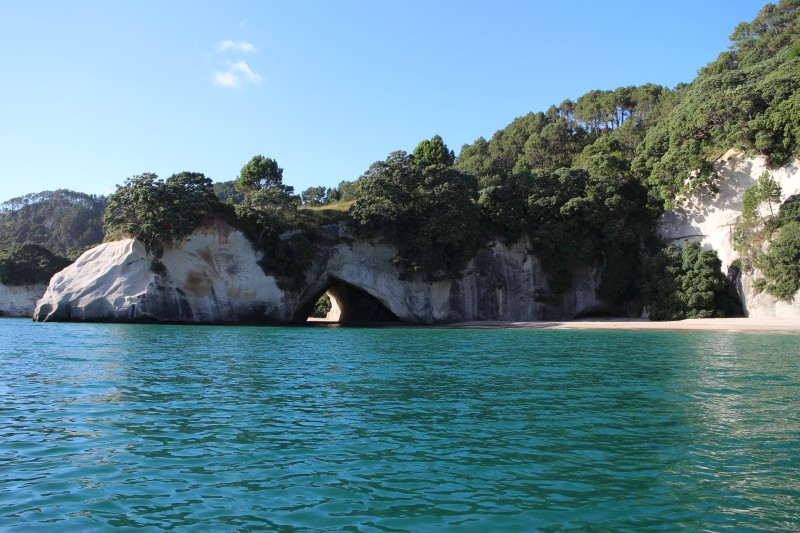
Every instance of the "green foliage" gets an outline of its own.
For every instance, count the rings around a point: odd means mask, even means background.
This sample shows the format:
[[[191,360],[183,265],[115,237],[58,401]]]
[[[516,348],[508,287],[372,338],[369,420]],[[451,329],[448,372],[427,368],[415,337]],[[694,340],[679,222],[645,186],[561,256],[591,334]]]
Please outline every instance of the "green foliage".
[[[721,315],[716,303],[719,295],[723,294],[725,282],[724,275],[721,270],[721,262],[715,252],[710,250],[702,250],[699,243],[691,242],[685,244],[682,250],[682,262],[683,276],[681,280],[681,296],[686,305],[686,318],[708,318]]]
[[[791,301],[800,288],[800,223],[791,220],[778,229],[777,236],[769,245],[767,252],[761,252],[757,261],[757,265],[761,270],[766,281],[763,287],[765,291],[783,301]]]
[[[466,264],[485,243],[486,236],[480,225],[480,213],[477,204],[477,181],[473,176],[444,165],[419,163],[404,152],[394,152],[384,161],[376,162],[357,182],[357,200],[349,210],[357,233],[367,236],[382,236],[399,249],[395,261],[405,278],[418,271],[428,280],[459,277]]]
[[[242,202],[244,198],[244,194],[236,189],[236,183],[234,180],[225,182],[213,184],[213,191],[219,202],[224,202],[232,204],[238,204]]]
[[[514,174],[501,179],[499,184],[483,189],[479,202],[485,220],[493,234],[501,236],[508,244],[526,236],[530,239],[533,251],[548,273],[551,292],[561,294],[571,286],[571,269],[580,266],[605,266],[600,297],[611,303],[618,303],[635,292],[635,276],[631,274],[638,270],[639,248],[642,238],[652,227],[653,217],[647,206],[646,190],[637,182],[614,172],[607,176],[589,174],[585,169],[562,169],[554,171],[541,171]]]
[[[21,244],[16,244],[0,252],[0,282],[8,286],[30,285],[40,283],[48,283],[53,275],[66,267],[71,263],[70,259],[55,255],[43,246],[29,242]]]
[[[107,203],[107,198],[62,189],[26,195],[0,204],[0,249],[28,242],[39,244],[58,254],[73,256],[79,251],[102,242],[104,235],[101,218]]]
[[[341,181],[337,186],[329,191],[326,197],[326,204],[332,204],[340,202],[350,202],[355,201],[357,196],[356,185],[355,181]]]
[[[264,252],[264,257],[260,263],[265,272],[274,276],[279,286],[285,290],[296,290],[302,288],[306,282],[305,272],[311,265],[314,255],[314,241],[308,233],[298,230],[287,235],[279,235],[272,233],[263,234],[257,243]]]
[[[285,185],[282,180],[283,171],[273,159],[258,155],[252,158],[241,170],[240,175],[236,182],[236,189],[244,193],[244,197],[241,203],[236,205],[235,210],[237,216],[253,222],[262,227],[263,232],[274,236],[291,228],[297,221],[296,213],[301,199],[294,195],[293,187]]]
[[[775,220],[773,205],[779,202],[782,193],[781,188],[768,172],[764,172],[759,178],[757,183],[747,188],[743,194],[742,203],[742,214],[737,221],[733,230],[733,240],[734,248],[739,252],[743,267],[749,270],[764,242],[768,240],[779,222]],[[766,203],[770,214],[762,215],[762,207]]]
[[[327,293],[322,295],[316,303],[310,317],[315,318],[326,318],[332,307],[331,300]]]
[[[669,89],[656,85],[649,84],[637,87],[621,87],[611,91],[590,91],[573,102],[565,99],[558,107],[552,106],[544,113],[531,113],[516,119],[505,128],[496,132],[490,141],[481,137],[472,144],[463,146],[455,164],[458,169],[476,176],[482,189],[500,184],[503,178],[512,174],[540,170],[553,170],[578,166],[587,168],[589,158],[597,154],[591,152],[580,158],[584,149],[604,137],[613,137],[617,145],[610,151],[608,146],[597,145],[599,151],[618,161],[608,160],[595,163],[628,167],[647,131],[661,123],[675,103],[676,97]]]
[[[791,222],[800,222],[800,194],[796,194],[787,198],[780,207],[778,217],[780,226]]]
[[[320,186],[318,187],[309,187],[301,193],[301,200],[303,205],[308,206],[318,206],[326,204],[327,197],[331,190]]]
[[[727,300],[725,294],[725,278],[721,270],[721,263],[716,253],[712,250],[702,250],[698,242],[687,242],[681,250],[673,246],[661,248],[647,255],[644,261],[644,280],[642,288],[643,297],[650,308],[650,319],[655,320],[680,320],[688,318],[704,318],[725,316],[727,309]]]
[[[131,177],[109,197],[109,203],[103,216],[103,225],[109,237],[126,235],[139,239],[151,251],[190,234],[209,215],[215,210],[217,202],[210,179],[199,173],[184,172],[170,176],[166,181],[159,179],[156,174],[148,173]]]
[[[314,241],[316,237],[316,228],[304,226],[298,211],[302,199],[295,195],[293,187],[284,184],[282,178],[283,171],[273,159],[258,155],[252,158],[242,169],[236,183],[236,189],[244,194],[243,200],[234,207],[237,222],[250,236],[256,247],[264,252],[264,257],[260,263],[265,273],[275,276],[280,287],[287,289],[297,289],[305,285],[305,272],[311,264],[314,253]]]
[[[426,165],[437,164],[448,166],[453,166],[455,159],[454,151],[448,149],[439,135],[435,135],[429,140],[424,140],[419,143],[412,154],[415,162]]]
[[[766,154],[773,165],[783,164],[800,154],[800,58],[793,52],[798,43],[797,35],[800,18],[797,0],[783,0],[777,5],[767,4],[753,22],[740,24],[731,37],[731,48],[702,70],[692,84],[681,90],[681,99],[663,123],[648,132],[644,150],[639,151],[634,167],[647,173],[647,178],[667,205],[682,196],[705,190],[717,191],[719,177],[713,165],[714,158],[731,148]]]
[[[241,169],[240,174],[235,183],[235,190],[246,193],[261,189],[266,189],[276,187],[284,187],[282,180],[283,169],[279,167],[275,160],[260,155],[256,155]]]
[[[254,190],[246,194],[242,203],[235,206],[235,212],[238,217],[253,221],[269,233],[279,233],[290,229],[297,221],[297,210],[299,206],[299,199],[287,192],[288,187],[280,186],[273,186]]]
[[[672,320],[680,320],[686,318],[684,303],[680,295],[683,273],[680,249],[670,246],[658,250],[654,253],[647,254],[643,263],[644,277],[642,293],[645,300],[650,306],[650,318],[657,321]]]

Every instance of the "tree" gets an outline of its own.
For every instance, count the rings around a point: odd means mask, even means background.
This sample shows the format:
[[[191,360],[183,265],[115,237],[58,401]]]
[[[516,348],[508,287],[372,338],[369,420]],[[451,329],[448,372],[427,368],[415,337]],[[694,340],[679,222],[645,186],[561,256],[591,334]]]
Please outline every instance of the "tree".
[[[329,198],[333,197],[332,201],[340,201],[344,202],[357,200],[357,191],[356,182],[352,181],[341,181],[333,191],[337,191],[333,195],[329,195]]]
[[[573,162],[574,166],[586,169],[591,175],[614,178],[621,177],[630,170],[630,160],[623,155],[621,143],[616,138],[609,136],[604,136],[597,139],[593,144],[586,146]]]
[[[324,187],[320,186],[318,187],[309,187],[301,193],[301,198],[303,205],[315,206],[324,205],[327,199],[328,193],[331,190]]]
[[[244,193],[244,199],[236,208],[237,216],[253,221],[262,227],[260,239],[266,233],[276,234],[284,231],[296,221],[296,212],[300,199],[294,195],[293,187],[284,185],[282,179],[283,169],[279,167],[275,160],[257,154],[240,170],[240,175],[236,181],[236,188]]]
[[[279,167],[275,160],[260,155],[256,155],[241,169],[240,174],[236,181],[236,190],[247,193],[252,191],[274,187],[283,187],[282,177],[283,173],[283,169]]]
[[[386,160],[377,162],[356,182],[358,199],[349,210],[357,232],[364,236],[382,236],[398,248],[394,261],[399,266],[404,279],[419,271],[428,280],[458,277],[468,261],[485,242],[485,233],[481,230],[477,202],[477,181],[475,177],[439,163],[422,165],[404,151],[391,153]]]
[[[64,189],[30,194],[9,200],[0,204],[0,248],[7,248],[27,242],[39,244],[59,255],[73,256],[86,247],[98,244],[103,241],[104,235],[101,219],[108,200],[104,197],[86,194]]]
[[[721,269],[721,263],[715,251],[703,250],[698,242],[690,242],[685,244],[682,250],[682,265],[683,275],[681,279],[681,297],[684,303],[686,318],[708,318],[720,315],[717,305],[718,297],[724,290],[725,279]]]
[[[453,151],[448,149],[439,135],[435,135],[429,140],[424,140],[419,143],[413,152],[413,157],[416,162],[422,164],[441,164],[447,166],[452,166],[455,161],[455,156]]]
[[[218,201],[233,204],[238,204],[242,202],[244,198],[244,194],[236,189],[236,184],[235,180],[218,183],[213,183],[213,189]]]
[[[727,311],[727,300],[725,296],[725,279],[721,269],[721,263],[716,253],[712,250],[703,250],[698,242],[687,242],[681,250],[673,246],[664,247],[648,255],[644,262],[644,279],[642,291],[645,301],[650,307],[650,319],[655,320],[680,320],[688,318],[703,318],[724,316]]]
[[[790,221],[782,226],[778,231],[777,236],[770,244],[766,252],[761,252],[757,261],[757,265],[761,270],[766,280],[765,291],[783,301],[791,301],[800,288],[800,224],[796,221]]]
[[[0,282],[8,286],[30,285],[40,283],[48,283],[52,276],[69,265],[71,261],[63,257],[54,254],[42,246],[31,242],[27,242],[20,245],[14,245],[4,251],[0,251]]]
[[[209,215],[213,212],[217,204],[211,180],[200,173],[184,172],[170,176],[166,181],[160,180],[156,174],[146,173],[128,178],[122,186],[117,186],[117,190],[109,196],[109,203],[103,216],[103,225],[108,235],[113,236],[127,235],[138,239],[151,251],[189,234]]]

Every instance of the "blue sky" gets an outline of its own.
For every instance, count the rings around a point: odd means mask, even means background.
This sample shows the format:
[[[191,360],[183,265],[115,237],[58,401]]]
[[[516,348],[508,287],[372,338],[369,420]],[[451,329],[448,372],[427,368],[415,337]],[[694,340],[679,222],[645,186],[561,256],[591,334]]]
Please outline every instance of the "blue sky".
[[[412,150],[420,140],[439,134],[454,151],[482,135],[487,138],[517,117],[589,91],[651,82],[671,87],[694,78],[696,71],[729,45],[728,37],[738,22],[752,20],[765,2],[756,0],[554,1],[295,1],[37,1],[0,1],[0,202],[31,192],[64,188],[95,194],[109,194],[129,176],[152,171],[165,178],[179,171],[203,172],[215,181],[233,180],[250,157],[259,154],[276,159],[284,171],[284,182],[300,191],[314,185],[335,186],[339,181],[355,179],[375,161],[395,150]]]

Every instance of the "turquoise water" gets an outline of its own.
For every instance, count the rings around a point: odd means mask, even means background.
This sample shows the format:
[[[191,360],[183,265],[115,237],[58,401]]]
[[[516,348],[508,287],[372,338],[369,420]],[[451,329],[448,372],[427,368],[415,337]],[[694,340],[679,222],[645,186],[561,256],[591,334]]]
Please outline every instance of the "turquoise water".
[[[799,531],[800,522],[800,336],[770,334],[415,329],[243,328],[84,324],[37,324],[24,320],[0,319],[0,529],[16,531],[174,530],[179,531],[322,530],[339,531]]]

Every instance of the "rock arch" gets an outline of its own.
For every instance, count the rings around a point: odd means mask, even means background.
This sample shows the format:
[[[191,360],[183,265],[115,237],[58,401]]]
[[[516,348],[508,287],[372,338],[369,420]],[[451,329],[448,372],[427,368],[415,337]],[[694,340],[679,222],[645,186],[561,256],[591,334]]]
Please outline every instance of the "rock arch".
[[[399,318],[376,296],[364,289],[337,278],[330,278],[325,284],[319,285],[313,290],[307,290],[301,299],[292,319],[295,324],[306,322],[319,298],[327,293],[331,299],[334,312],[331,321],[343,324],[377,323],[400,322]]]

